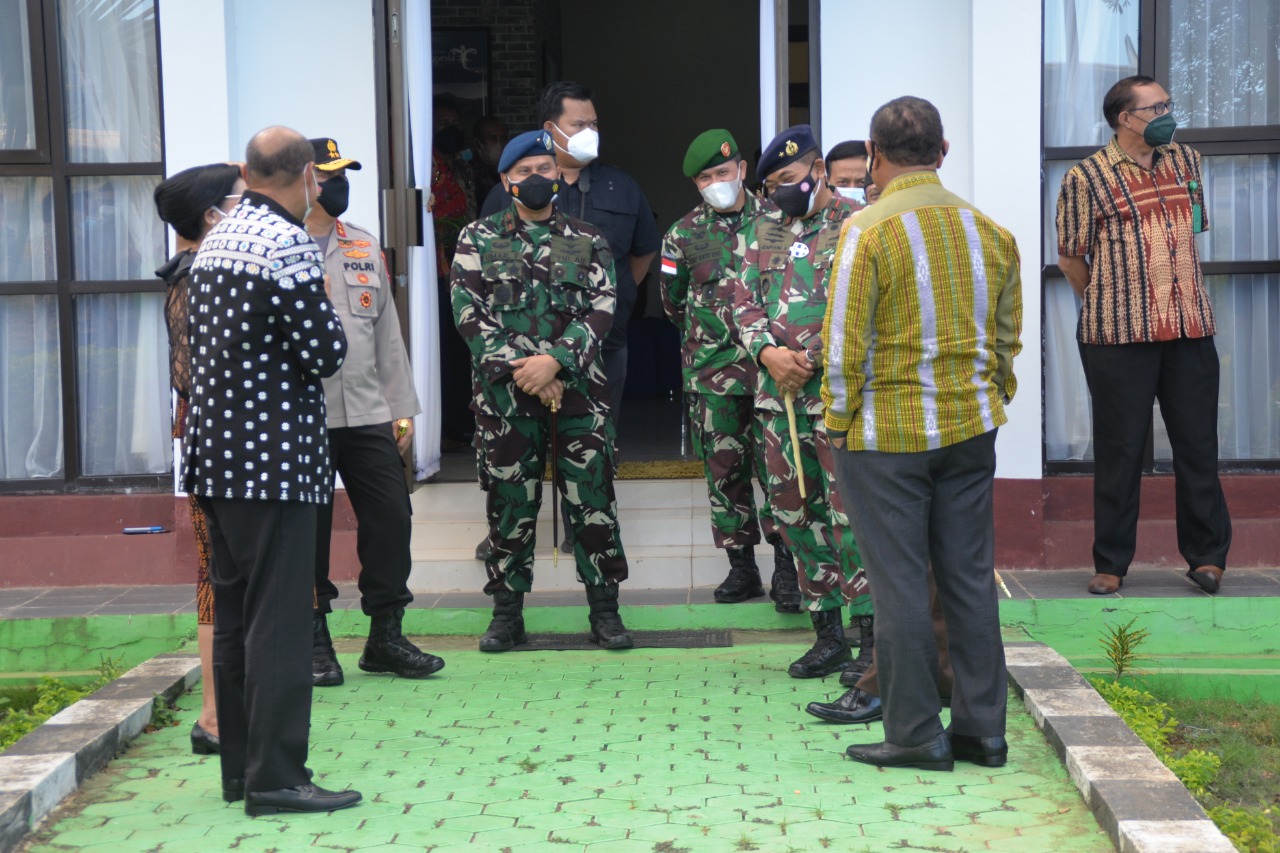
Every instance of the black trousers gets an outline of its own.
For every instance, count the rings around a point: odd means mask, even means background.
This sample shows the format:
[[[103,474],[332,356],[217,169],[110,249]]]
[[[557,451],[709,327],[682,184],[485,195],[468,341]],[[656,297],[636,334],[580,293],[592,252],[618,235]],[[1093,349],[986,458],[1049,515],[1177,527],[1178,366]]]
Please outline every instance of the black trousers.
[[[875,610],[875,650],[886,742],[905,747],[921,745],[940,734],[939,653],[932,628],[928,573],[931,566],[943,614],[954,682],[951,694],[952,733],[977,737],[1002,736],[1005,732],[1007,680],[994,572],[993,490],[996,430],[947,447],[916,453],[838,450],[834,453],[838,486],[863,558]]]
[[[341,476],[357,520],[357,553],[361,568],[358,579],[363,613],[370,616],[387,615],[407,606],[414,599],[406,586],[411,568],[410,542],[412,533],[410,500],[403,472],[403,463],[394,439],[392,424],[388,423],[328,430],[331,466]],[[328,614],[339,592],[329,578],[333,507],[331,503],[317,507],[314,579],[318,611]]]
[[[1093,404],[1095,571],[1124,577],[1135,553],[1143,455],[1153,416],[1153,401],[1158,400],[1171,445],[1175,478],[1176,524],[1179,551],[1192,569],[1211,565],[1225,569],[1231,538],[1231,522],[1218,474],[1217,412],[1219,391],[1219,360],[1212,337],[1120,345],[1078,345]]]
[[[213,674],[221,742],[220,757],[223,780],[243,779],[247,791],[271,791],[307,783],[306,768],[312,691],[311,658],[311,594],[316,506],[294,501],[197,498],[206,516],[213,556],[210,574],[214,589],[214,627]]]

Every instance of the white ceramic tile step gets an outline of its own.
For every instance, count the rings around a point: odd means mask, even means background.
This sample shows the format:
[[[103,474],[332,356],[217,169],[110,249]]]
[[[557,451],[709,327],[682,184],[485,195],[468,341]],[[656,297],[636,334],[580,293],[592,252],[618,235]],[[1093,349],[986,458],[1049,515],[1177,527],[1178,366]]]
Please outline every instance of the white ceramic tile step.
[[[625,586],[629,589],[683,589],[691,587],[714,587],[723,580],[729,568],[723,552],[710,546],[688,547],[650,546],[637,548],[626,547],[630,576]],[[484,567],[470,551],[464,554],[414,561],[408,586],[415,595],[459,591],[480,591],[487,579]],[[572,555],[561,554],[558,566],[554,566],[549,546],[541,546],[536,554],[534,572],[536,590],[565,590],[578,588]],[[771,561],[763,559],[767,554],[760,552],[758,558],[766,575],[771,569]]]

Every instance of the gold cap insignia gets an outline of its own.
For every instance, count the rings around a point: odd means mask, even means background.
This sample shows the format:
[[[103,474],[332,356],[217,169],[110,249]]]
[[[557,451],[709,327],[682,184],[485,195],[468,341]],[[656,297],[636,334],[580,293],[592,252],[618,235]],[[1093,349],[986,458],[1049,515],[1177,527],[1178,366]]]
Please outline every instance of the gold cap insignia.
[[[327,144],[330,159],[337,159],[340,157],[335,140],[330,139]]]
[[[789,140],[784,147],[785,156],[792,156],[796,154],[798,150],[798,144],[793,140]]]
[[[728,141],[724,141],[720,147],[720,151],[722,156],[726,157],[730,156],[731,147]]]

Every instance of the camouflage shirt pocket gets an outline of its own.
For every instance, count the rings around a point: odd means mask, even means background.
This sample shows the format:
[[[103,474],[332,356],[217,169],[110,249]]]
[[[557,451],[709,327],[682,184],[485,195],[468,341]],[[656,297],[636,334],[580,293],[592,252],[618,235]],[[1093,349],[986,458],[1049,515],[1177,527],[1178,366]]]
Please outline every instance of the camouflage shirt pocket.
[[[526,300],[527,292],[524,267],[520,262],[499,260],[486,264],[482,271],[482,276],[489,294],[489,306],[496,311],[507,311],[522,308]]]

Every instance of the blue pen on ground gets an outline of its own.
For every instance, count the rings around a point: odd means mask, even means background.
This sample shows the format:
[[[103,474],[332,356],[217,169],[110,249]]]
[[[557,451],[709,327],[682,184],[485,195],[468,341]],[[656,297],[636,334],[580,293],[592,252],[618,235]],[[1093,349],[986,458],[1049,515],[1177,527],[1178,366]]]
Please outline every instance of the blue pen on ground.
[[[154,534],[167,532],[166,528],[158,526],[130,527],[122,528],[122,534]]]

